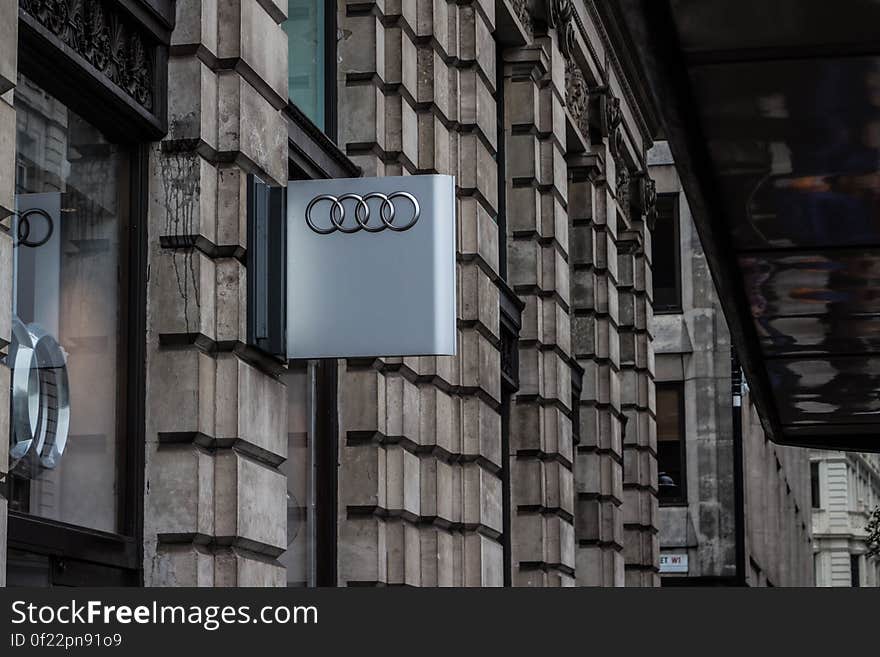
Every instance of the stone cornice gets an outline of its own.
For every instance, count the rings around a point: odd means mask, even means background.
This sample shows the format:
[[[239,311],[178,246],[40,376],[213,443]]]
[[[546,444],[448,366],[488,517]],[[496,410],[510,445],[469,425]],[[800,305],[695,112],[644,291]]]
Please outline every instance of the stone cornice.
[[[608,0],[576,0],[574,4],[576,9],[574,13],[575,22],[585,42],[589,45],[589,41],[584,23],[584,15],[588,16],[595,25],[607,53],[611,53],[608,57],[608,61],[615,71],[628,106],[631,110],[640,130],[649,143],[659,132],[659,116],[655,101],[642,71],[633,55],[634,51],[623,24],[618,15],[619,9],[615,9]]]

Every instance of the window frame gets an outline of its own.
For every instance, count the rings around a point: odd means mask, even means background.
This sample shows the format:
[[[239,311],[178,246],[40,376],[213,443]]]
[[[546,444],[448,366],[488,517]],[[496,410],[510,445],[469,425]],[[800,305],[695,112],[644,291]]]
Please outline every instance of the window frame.
[[[861,554],[850,554],[850,570],[851,588],[861,588]]]
[[[818,510],[822,508],[821,503],[821,475],[820,464],[817,460],[810,463],[811,497],[811,508],[814,510]]]
[[[679,444],[680,472],[679,495],[671,498],[661,498],[658,485],[658,499],[660,506],[688,506],[687,480],[686,435],[685,398],[685,387],[683,381],[655,382],[656,394],[663,388],[678,390],[678,414],[680,431]],[[659,464],[659,434],[658,437],[658,476],[660,471]],[[658,393],[655,398],[660,398]]]
[[[116,458],[119,532],[106,532],[12,510],[8,511],[7,544],[10,549],[50,557],[50,579],[55,584],[80,585],[143,585],[143,509],[145,454],[145,380],[147,265],[148,241],[147,235],[149,175],[149,142],[155,138],[154,128],[144,126],[142,118],[135,113],[124,114],[102,102],[107,83],[99,78],[77,90],[60,80],[46,61],[52,57],[52,48],[45,48],[38,56],[40,36],[22,30],[20,50],[33,56],[19,58],[19,72],[102,132],[107,138],[127,151],[129,162],[129,217],[121,237],[120,261],[124,263],[120,285],[120,353],[124,354],[118,382],[123,389],[117,407],[118,429]]]
[[[673,242],[675,246],[673,255],[675,275],[674,287],[675,297],[674,303],[665,305],[658,305],[656,297],[656,283],[654,293],[654,315],[677,314],[683,312],[682,291],[682,270],[681,228],[680,213],[681,194],[677,192],[661,193],[657,195],[657,219],[654,232],[655,235],[661,224],[662,208],[664,201],[672,201],[671,215],[673,227]],[[656,247],[656,242],[652,242],[652,246]],[[656,249],[653,254],[656,260]],[[656,274],[653,279],[656,281]]]

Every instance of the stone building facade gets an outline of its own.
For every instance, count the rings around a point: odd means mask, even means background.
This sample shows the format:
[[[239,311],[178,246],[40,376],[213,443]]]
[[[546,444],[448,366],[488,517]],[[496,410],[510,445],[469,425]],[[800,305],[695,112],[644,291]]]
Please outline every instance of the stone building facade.
[[[656,535],[652,444],[649,261],[644,218],[648,208],[629,196],[633,178],[645,181],[644,157],[650,130],[592,3],[436,2],[349,3],[340,13],[339,96],[339,145],[367,176],[445,172],[457,177],[459,206],[460,355],[456,358],[388,359],[340,364],[340,498],[339,583],[392,583],[426,585],[649,585],[656,582]],[[499,322],[499,298],[512,291],[523,304],[515,370],[509,373]],[[505,376],[519,380],[516,392],[504,389]],[[633,463],[624,481],[624,458]],[[374,477],[357,476],[367,467]]]
[[[746,384],[732,354],[730,334],[675,166],[666,142],[657,141],[648,155],[649,170],[658,187],[658,216],[654,252],[659,269],[655,277],[655,315],[652,322],[655,337],[660,495],[659,523],[663,585],[813,586],[812,557],[813,528],[811,516],[808,450],[773,444],[764,434]]]
[[[815,450],[810,455],[812,486],[813,541],[816,585],[826,587],[880,587],[880,557],[866,555],[866,527],[870,513],[880,504],[880,457],[876,454]]]
[[[391,0],[320,2],[273,0],[100,0],[52,5],[22,0],[0,7],[0,333],[7,357],[0,369],[0,408],[8,415],[14,363],[51,309],[25,308],[26,251],[44,247],[23,228],[29,202],[59,228],[62,248],[86,274],[50,300],[63,311],[100,296],[98,280],[119,297],[101,325],[62,320],[56,337],[64,356],[43,367],[55,383],[70,375],[68,445],[23,444],[25,428],[0,415],[0,468],[7,493],[0,496],[0,580],[45,585],[90,582],[160,586],[342,585],[491,586],[653,586],[659,584],[651,229],[655,198],[645,158],[657,128],[653,102],[628,56],[612,4],[590,0]],[[252,338],[254,254],[249,248],[257,183],[283,187],[288,179],[445,173],[457,177],[458,356],[285,362]],[[89,517],[89,507],[49,512],[46,479],[66,472],[52,496],[112,500],[101,524]],[[95,387],[86,357],[105,363],[119,384]],[[298,48],[315,40],[315,57],[287,59],[293,33]],[[31,113],[55,130],[53,140],[39,137]],[[92,159],[92,187],[75,178]],[[46,416],[63,418],[62,404],[52,397]],[[59,278],[69,280],[72,265],[62,257]],[[50,115],[28,99],[44,99],[58,115]],[[88,410],[107,421],[87,428]],[[14,334],[14,314],[31,333]]]

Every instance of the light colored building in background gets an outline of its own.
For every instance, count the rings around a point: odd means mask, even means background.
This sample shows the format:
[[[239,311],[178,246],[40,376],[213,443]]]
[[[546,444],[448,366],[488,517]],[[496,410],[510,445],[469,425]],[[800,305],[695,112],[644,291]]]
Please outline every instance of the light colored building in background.
[[[813,541],[816,585],[827,587],[880,587],[880,557],[866,557],[865,528],[870,513],[880,502],[880,454],[865,454],[852,452],[812,451],[810,459],[812,492]]]
[[[657,451],[659,472],[661,573],[663,584],[776,586],[812,585],[808,451],[771,444],[765,437],[740,376],[732,377],[732,357],[729,332],[668,146],[658,141],[648,154],[649,170],[658,187],[658,218],[653,232],[654,280],[654,315],[652,322],[656,360]]]

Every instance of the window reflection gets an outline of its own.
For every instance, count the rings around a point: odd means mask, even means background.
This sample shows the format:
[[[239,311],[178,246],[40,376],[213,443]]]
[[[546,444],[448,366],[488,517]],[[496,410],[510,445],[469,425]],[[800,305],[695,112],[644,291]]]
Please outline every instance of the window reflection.
[[[680,503],[686,501],[685,490],[685,481],[686,473],[684,444],[685,434],[683,411],[683,385],[679,383],[657,383],[656,388],[657,446],[658,472],[658,495],[661,502],[670,503]]]
[[[315,364],[292,363],[285,377],[288,400],[288,458],[280,468],[287,478],[287,549],[279,559],[287,569],[287,586],[311,586],[315,584],[314,561],[315,536],[314,531],[314,453],[312,415],[312,392],[314,388]]]
[[[122,417],[118,410],[124,394],[124,350],[121,344],[124,262],[120,255],[123,232],[127,224],[129,157],[122,147],[111,143],[94,127],[22,75],[15,91],[17,130],[16,175],[16,214],[12,226],[14,263],[13,338],[7,361],[13,372],[10,509],[99,530],[118,531],[118,444]]]
[[[290,101],[298,107],[306,116],[322,130],[326,129],[325,122],[325,84],[325,4],[324,0],[288,0],[288,19],[282,24],[288,36],[288,90]]]

